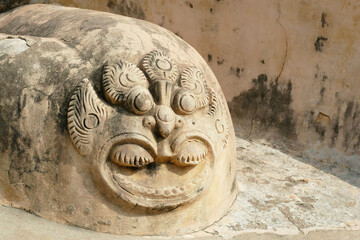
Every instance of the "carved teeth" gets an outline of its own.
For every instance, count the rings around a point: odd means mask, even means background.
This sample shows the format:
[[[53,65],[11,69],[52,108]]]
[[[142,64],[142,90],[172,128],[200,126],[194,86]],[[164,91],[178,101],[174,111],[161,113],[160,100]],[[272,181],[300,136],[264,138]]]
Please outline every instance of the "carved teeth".
[[[151,155],[145,149],[138,145],[134,144],[123,144],[125,145],[120,145],[115,147],[110,154],[110,160],[119,165],[123,166],[138,167],[142,167],[154,161]]]
[[[195,165],[199,163],[205,158],[207,151],[207,149],[205,145],[201,142],[197,140],[192,140],[185,142],[180,148],[177,155],[173,160],[174,163],[181,166],[190,165]]]

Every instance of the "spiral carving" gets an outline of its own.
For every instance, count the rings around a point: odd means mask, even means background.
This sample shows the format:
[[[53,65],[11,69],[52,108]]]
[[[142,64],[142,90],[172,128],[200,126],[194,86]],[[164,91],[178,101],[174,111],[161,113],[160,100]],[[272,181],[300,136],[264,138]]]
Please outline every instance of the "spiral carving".
[[[132,88],[136,86],[141,86],[148,89],[149,84],[145,76],[141,70],[133,64],[124,61],[120,61],[117,63],[106,63],[104,67],[103,80],[103,86],[105,93],[107,99],[114,104],[119,104],[126,100],[127,96]]]
[[[180,82],[180,86],[189,90],[195,95],[197,100],[197,104],[200,108],[205,106],[209,104],[209,94],[207,86],[206,81],[202,73],[198,68],[194,67],[188,67],[181,73]]]

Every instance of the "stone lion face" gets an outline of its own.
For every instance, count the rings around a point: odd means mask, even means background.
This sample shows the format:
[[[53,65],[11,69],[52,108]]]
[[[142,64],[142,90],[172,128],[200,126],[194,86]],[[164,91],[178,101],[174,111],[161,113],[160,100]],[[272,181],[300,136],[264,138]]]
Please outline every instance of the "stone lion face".
[[[106,63],[103,72],[102,86],[106,101],[100,99],[87,79],[82,80],[75,90],[69,105],[68,116],[68,128],[71,139],[79,153],[92,161],[94,179],[102,191],[114,201],[125,201],[133,205],[148,208],[162,209],[175,207],[193,200],[210,187],[213,176],[213,169],[216,158],[227,145],[228,129],[224,108],[224,104],[214,91],[210,88],[201,70],[193,66],[188,66],[179,71],[175,63],[165,54],[155,50],[146,55],[140,62],[138,67],[132,63],[122,60]]]

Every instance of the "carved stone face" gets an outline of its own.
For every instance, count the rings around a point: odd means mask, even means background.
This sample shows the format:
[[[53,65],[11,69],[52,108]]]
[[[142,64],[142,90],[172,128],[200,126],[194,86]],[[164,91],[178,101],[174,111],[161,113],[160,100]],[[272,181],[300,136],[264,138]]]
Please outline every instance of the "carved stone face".
[[[0,100],[0,117],[2,136],[0,140],[0,203],[28,210],[44,218],[102,232],[121,234],[150,235],[177,235],[189,233],[203,229],[217,221],[227,213],[237,194],[236,177],[236,156],[235,135],[225,98],[216,77],[206,62],[196,50],[176,35],[161,27],[144,21],[113,14],[41,4],[24,6],[0,17],[0,22],[5,23],[0,41],[20,44],[21,52],[3,55],[0,62],[0,74],[2,81]]]
[[[119,203],[124,201],[136,206],[155,209],[162,209],[175,207],[195,199],[210,186],[213,177],[214,163],[226,146],[228,137],[228,127],[224,110],[224,104],[214,91],[208,87],[207,82],[201,70],[193,66],[187,66],[179,70],[174,62],[164,53],[154,50],[148,54],[138,63],[131,63],[122,58],[106,63],[103,69],[102,88],[105,97],[104,101],[99,97],[87,79],[80,82],[73,94],[68,111],[68,127],[71,139],[80,154],[91,160],[93,164],[93,175],[100,190],[112,200]]]

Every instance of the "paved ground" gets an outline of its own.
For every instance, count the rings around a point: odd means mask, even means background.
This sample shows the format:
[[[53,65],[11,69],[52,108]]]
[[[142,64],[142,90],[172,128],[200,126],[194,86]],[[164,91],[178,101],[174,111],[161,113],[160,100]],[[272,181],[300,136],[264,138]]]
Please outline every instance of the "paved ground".
[[[238,164],[238,182],[240,191],[238,197],[228,215],[216,223],[202,231],[189,235],[179,237],[179,238],[212,239],[265,239],[317,239],[360,239],[360,156],[344,156],[333,150],[315,149],[304,151],[291,151],[281,146],[274,146],[264,141],[248,141],[237,138]],[[39,240],[46,239],[63,240],[82,239],[86,240],[99,239],[140,239],[140,237],[120,236],[93,232],[45,220],[23,211],[6,207],[0,207],[0,239],[35,239]],[[170,239],[162,237],[142,237],[142,239]]]

